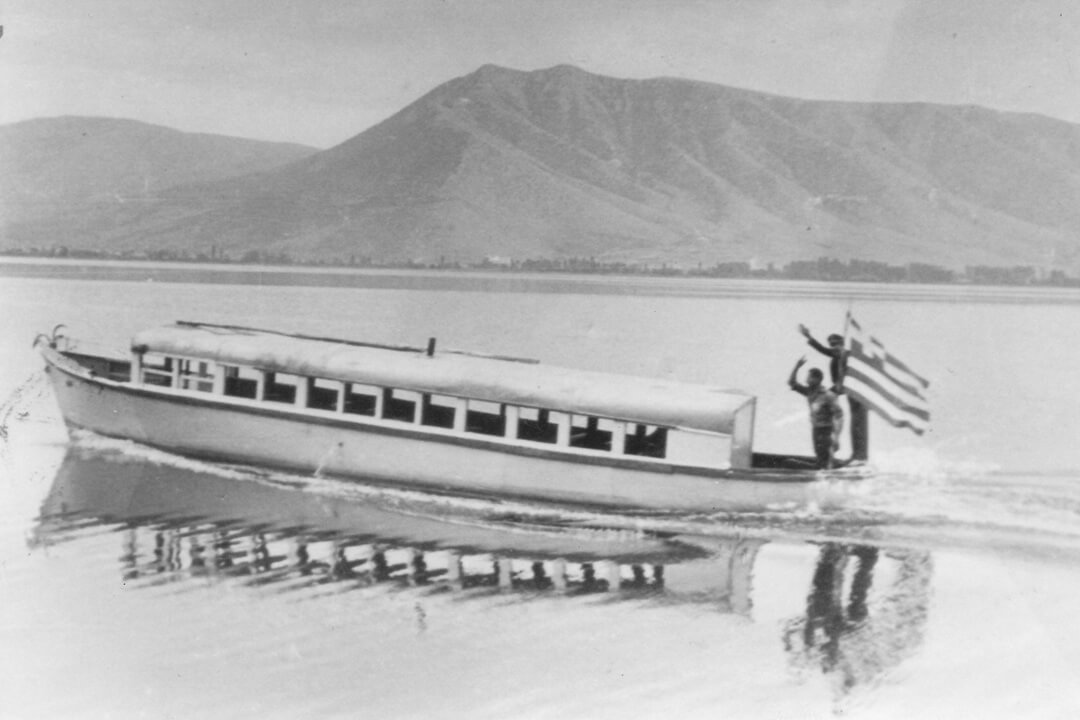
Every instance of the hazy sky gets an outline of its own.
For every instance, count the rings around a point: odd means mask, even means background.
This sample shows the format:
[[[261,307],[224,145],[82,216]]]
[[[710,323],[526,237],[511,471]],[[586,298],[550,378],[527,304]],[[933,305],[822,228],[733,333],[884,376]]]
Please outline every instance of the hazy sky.
[[[1063,0],[0,0],[0,123],[65,114],[127,117],[181,129],[330,146],[361,132],[443,82],[490,62],[528,71],[568,62],[595,73],[624,77],[680,76],[806,98],[971,103],[1000,109],[1037,112],[1080,124],[1080,1]]]

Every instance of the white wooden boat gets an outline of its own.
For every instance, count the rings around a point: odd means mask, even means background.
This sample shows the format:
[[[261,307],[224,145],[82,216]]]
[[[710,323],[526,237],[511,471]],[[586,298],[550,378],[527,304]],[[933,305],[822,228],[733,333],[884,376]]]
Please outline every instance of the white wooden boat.
[[[710,512],[808,501],[828,505],[837,483],[815,481],[862,476],[859,470],[816,472],[811,458],[753,453],[755,397],[741,392],[674,382],[546,366],[534,361],[447,351],[391,346],[202,323],[180,322],[136,333],[129,352],[112,355],[82,351],[64,336],[39,336],[38,342],[67,426],[128,439],[184,455],[463,494],[516,497],[611,507]]]

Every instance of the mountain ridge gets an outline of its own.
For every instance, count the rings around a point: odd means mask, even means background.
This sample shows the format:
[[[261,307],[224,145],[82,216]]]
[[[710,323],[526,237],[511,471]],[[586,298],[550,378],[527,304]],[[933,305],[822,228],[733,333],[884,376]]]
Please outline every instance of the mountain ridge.
[[[686,79],[621,80],[562,65],[540,71],[519,71],[488,65],[442,84],[380,123],[337,145],[244,175],[172,184],[137,207],[92,209],[76,226],[81,243],[98,248],[218,247],[232,253],[256,250],[319,258],[365,257],[378,261],[591,256],[603,261],[690,263],[799,260],[820,257],[943,264],[1032,264],[1074,270],[1080,266],[1080,127],[1041,116],[929,103],[863,103],[796,99]],[[53,234],[75,235],[69,219],[4,226],[2,242],[10,245]]]
[[[0,175],[0,190],[6,222],[35,216],[35,207],[44,203],[43,212],[54,211],[57,204],[78,205],[100,201],[132,201],[151,198],[164,189],[179,184],[211,181],[276,167],[317,151],[295,143],[277,143],[206,133],[190,133],[132,119],[68,115],[24,121],[0,126],[0,162],[5,169]]]

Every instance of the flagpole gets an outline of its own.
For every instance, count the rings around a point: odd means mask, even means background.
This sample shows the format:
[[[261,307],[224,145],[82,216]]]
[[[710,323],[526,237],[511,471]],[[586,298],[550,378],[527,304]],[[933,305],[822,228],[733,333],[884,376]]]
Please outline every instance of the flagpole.
[[[845,316],[843,332],[844,342],[844,347],[847,348],[847,343],[849,331],[849,327],[852,313],[851,313],[853,301],[850,297],[848,303],[848,307]]]

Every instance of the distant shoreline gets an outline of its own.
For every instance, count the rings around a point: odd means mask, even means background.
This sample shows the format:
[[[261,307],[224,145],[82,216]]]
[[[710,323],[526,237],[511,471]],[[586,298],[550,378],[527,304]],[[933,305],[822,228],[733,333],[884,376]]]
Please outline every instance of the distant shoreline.
[[[823,282],[831,283],[1022,287],[1080,288],[1080,280],[1060,270],[1047,270],[1029,266],[968,266],[962,271],[921,263],[894,265],[873,261],[841,261],[826,257],[811,261],[792,261],[784,265],[769,263],[763,267],[747,262],[731,262],[691,267],[663,264],[607,263],[588,258],[510,260],[490,259],[475,263],[410,261],[393,263],[293,259],[285,255],[255,256],[237,260],[221,255],[173,256],[151,257],[61,250],[0,250],[0,266],[47,266],[77,268],[127,267],[132,268],[177,268],[217,272],[339,275],[413,273],[463,277],[522,276],[568,276],[577,278],[604,277]],[[0,268],[0,275],[13,276],[33,274]]]
[[[142,259],[121,260],[0,257],[0,278],[100,282],[166,283],[338,289],[557,294],[623,295],[635,297],[766,298],[835,299],[845,301],[901,300],[911,302],[954,302],[1024,304],[1080,304],[1080,287],[1043,284],[1009,285],[804,280],[780,278],[724,278],[682,275],[609,274],[574,272],[533,272],[475,268],[464,269],[261,265],[232,263],[161,262]]]

